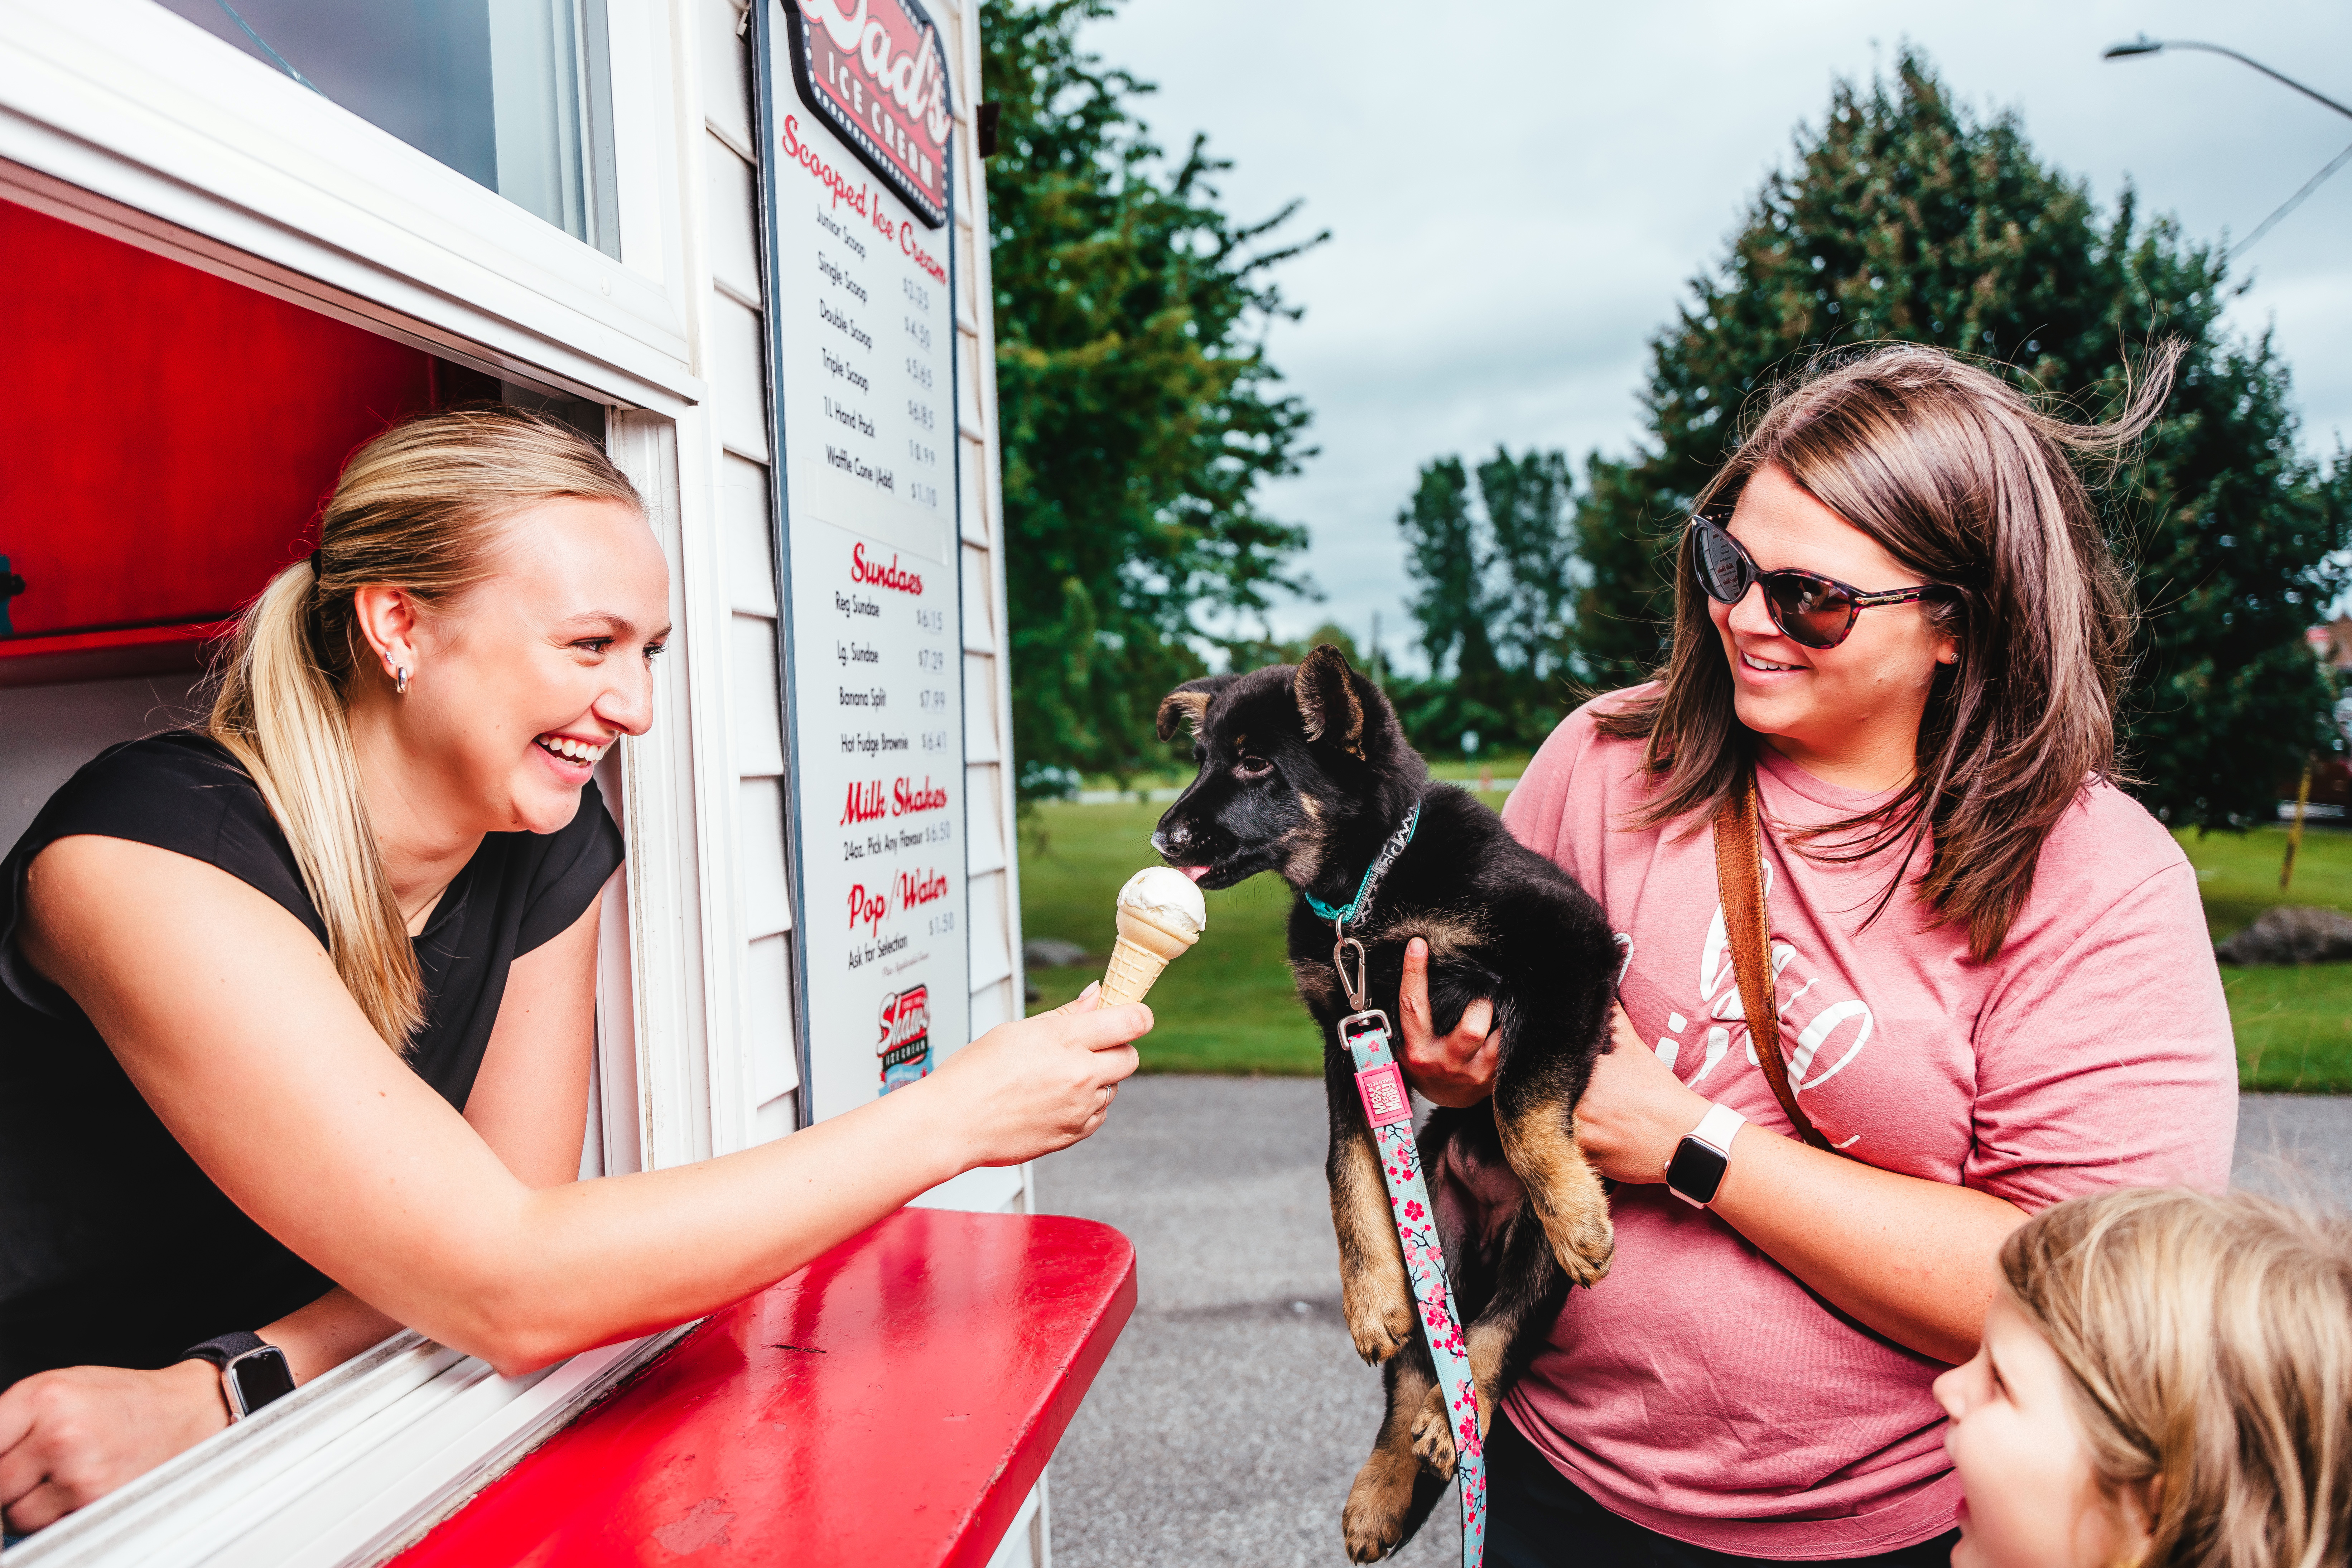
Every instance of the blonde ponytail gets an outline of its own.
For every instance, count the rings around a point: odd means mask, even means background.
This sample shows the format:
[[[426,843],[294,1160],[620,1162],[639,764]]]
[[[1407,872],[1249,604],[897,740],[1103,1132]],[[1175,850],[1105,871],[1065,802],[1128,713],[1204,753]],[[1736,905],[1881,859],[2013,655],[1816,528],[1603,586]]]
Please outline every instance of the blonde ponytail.
[[[323,924],[337,973],[369,1022],[394,1049],[404,1049],[423,1020],[421,982],[411,943],[370,821],[346,714],[353,680],[381,678],[358,626],[352,596],[362,585],[396,586],[427,606],[446,608],[493,574],[505,520],[536,503],[566,497],[619,501],[642,510],[641,498],[602,450],[568,427],[531,416],[502,410],[462,410],[427,416],[394,427],[360,448],[348,462],[320,520],[320,543],[310,558],[278,573],[241,618],[220,671],[207,730],[248,772],[286,836]]]

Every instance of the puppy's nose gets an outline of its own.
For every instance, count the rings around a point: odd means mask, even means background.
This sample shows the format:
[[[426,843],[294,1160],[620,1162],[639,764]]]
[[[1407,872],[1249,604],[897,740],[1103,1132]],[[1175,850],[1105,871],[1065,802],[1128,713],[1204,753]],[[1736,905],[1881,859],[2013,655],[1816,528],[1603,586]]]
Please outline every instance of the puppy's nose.
[[[1170,835],[1163,831],[1155,830],[1150,840],[1152,848],[1165,858],[1171,854],[1171,840]]]

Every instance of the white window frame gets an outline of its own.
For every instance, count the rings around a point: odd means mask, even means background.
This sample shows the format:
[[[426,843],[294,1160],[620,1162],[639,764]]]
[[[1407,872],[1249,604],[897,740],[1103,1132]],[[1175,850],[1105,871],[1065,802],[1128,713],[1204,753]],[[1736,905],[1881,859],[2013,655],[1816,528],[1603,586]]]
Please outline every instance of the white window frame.
[[[18,166],[0,178],[8,197],[100,227],[222,274],[406,337],[435,353],[601,402],[675,411],[700,400],[683,305],[667,8],[653,0],[610,0],[620,260],[613,259],[149,0],[0,0],[0,160]]]
[[[676,636],[656,700],[667,720],[605,764],[605,791],[628,842],[629,864],[608,892],[600,964],[597,1094],[585,1163],[610,1173],[681,1163],[711,1153],[710,1065],[735,978],[705,971],[725,948],[704,934],[733,924],[733,889],[701,836],[727,826],[709,811],[728,759],[702,715],[724,714],[724,601],[708,550],[687,551],[683,498],[705,492],[703,395],[690,317],[675,98],[681,16],[657,0],[608,0],[621,259],[607,257],[147,0],[0,0],[0,195],[529,387],[605,405],[610,449],[643,491],[672,569]],[[8,1567],[130,1562],[334,1564],[378,1562],[402,1548],[686,1330],[598,1349],[517,1379],[404,1331],[5,1554]]]
[[[405,1331],[313,1381],[299,1393],[222,1432],[0,1556],[12,1568],[137,1562],[144,1568],[194,1568],[200,1564],[330,1564],[378,1563],[412,1544],[492,1477],[688,1331],[683,1329],[583,1354],[523,1377],[502,1378],[478,1361]]]

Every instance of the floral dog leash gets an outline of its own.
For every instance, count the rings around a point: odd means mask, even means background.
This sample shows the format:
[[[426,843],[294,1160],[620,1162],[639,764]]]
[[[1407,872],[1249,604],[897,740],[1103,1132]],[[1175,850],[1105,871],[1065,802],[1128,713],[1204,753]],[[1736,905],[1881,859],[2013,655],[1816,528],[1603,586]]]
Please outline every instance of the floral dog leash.
[[[1359,1091],[1374,1135],[1405,1263],[1454,1431],[1462,1516],[1463,1568],[1481,1568],[1486,1520],[1485,1468],[1475,1392],[1432,1206],[1424,1184],[1406,1084],[1392,1055],[1390,1021],[1383,1011],[1366,1005],[1364,948],[1346,932],[1350,921],[1361,921],[1375,884],[1412,838],[1420,810],[1417,804],[1368,870],[1356,898],[1342,911],[1308,898],[1318,915],[1333,920],[1336,937],[1333,963],[1353,1011],[1337,1024],[1338,1037],[1353,1060]]]

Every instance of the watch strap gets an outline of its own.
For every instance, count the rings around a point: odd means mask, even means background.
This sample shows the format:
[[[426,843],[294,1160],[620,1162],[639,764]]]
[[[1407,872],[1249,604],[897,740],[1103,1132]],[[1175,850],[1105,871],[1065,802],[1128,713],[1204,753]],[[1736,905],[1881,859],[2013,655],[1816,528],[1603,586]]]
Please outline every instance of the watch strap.
[[[264,1347],[266,1343],[258,1335],[250,1331],[240,1331],[219,1335],[187,1349],[178,1360],[194,1359],[208,1362],[217,1370],[226,1370],[229,1363],[238,1356]]]
[[[1687,1136],[1707,1145],[1727,1157],[1738,1131],[1747,1121],[1744,1115],[1728,1106],[1718,1102],[1711,1105],[1697,1125]]]
[[[1685,1202],[1700,1208],[1710,1208],[1727,1170],[1730,1144],[1747,1118],[1726,1105],[1711,1104],[1696,1126],[1678,1141],[1663,1171],[1668,1190]],[[1694,1168],[1684,1169],[1688,1160]]]

